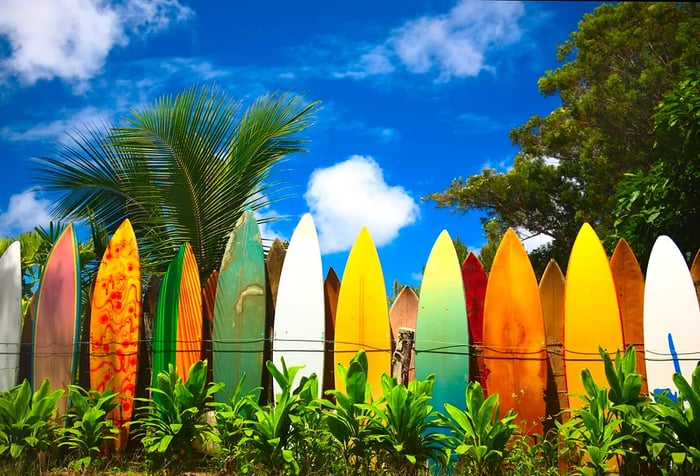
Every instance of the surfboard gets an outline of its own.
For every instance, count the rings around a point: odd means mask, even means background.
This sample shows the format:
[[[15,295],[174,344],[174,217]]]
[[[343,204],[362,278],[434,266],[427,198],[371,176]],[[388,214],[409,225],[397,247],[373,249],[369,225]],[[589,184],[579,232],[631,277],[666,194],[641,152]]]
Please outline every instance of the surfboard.
[[[184,248],[184,253],[179,291],[177,330],[176,367],[181,378],[186,381],[191,366],[202,358],[202,347],[203,313],[201,286],[198,266],[190,243],[186,243],[180,248]]]
[[[386,289],[378,253],[368,229],[364,226],[357,237],[349,254],[343,275],[337,306],[335,328],[334,364],[348,367],[351,359],[360,349],[365,349],[368,360],[368,382],[371,387],[372,398],[376,400],[382,395],[381,376],[384,373],[390,374],[391,357],[391,339]],[[335,374],[335,388],[344,392],[345,386]]]
[[[334,389],[334,351],[335,319],[337,308],[338,296],[340,288],[340,281],[333,267],[330,267],[326,275],[324,282],[324,295],[325,327],[324,331],[325,339],[324,366],[324,371],[323,392]]]
[[[539,282],[539,290],[542,307],[548,358],[547,390],[545,395],[546,407],[546,414],[556,420],[561,421],[567,415],[559,413],[568,406],[563,349],[563,323],[565,278],[557,262],[551,258]]]
[[[700,303],[700,248],[696,253],[696,254],[690,268],[691,277],[692,277],[699,303]]]
[[[128,433],[128,427],[123,425],[132,418],[138,370],[138,344],[140,336],[140,324],[142,303],[140,263],[137,242],[130,222],[127,218],[117,229],[110,240],[101,260],[95,280],[91,299],[89,336],[90,352],[89,358],[90,378],[90,388],[101,393],[110,389],[119,395],[117,399],[119,407],[112,412],[108,416],[121,431],[121,436],[115,447],[124,448]]]
[[[22,289],[20,243],[14,240],[0,258],[0,391],[8,390],[17,384],[19,366],[22,320]]]
[[[656,239],[649,257],[644,294],[644,338],[648,389],[652,395],[668,390],[673,394],[677,394],[677,390],[672,380],[672,374],[680,372],[689,381],[700,357],[698,350],[698,335],[700,335],[700,311],[692,278],[682,253],[670,237],[663,235]]]
[[[423,380],[433,373],[436,375],[431,404],[437,411],[444,411],[444,404],[449,403],[461,409],[465,409],[465,393],[469,376],[469,342],[466,304],[460,264],[451,237],[447,231],[443,230],[434,243],[427,261],[419,295],[419,305],[416,324],[415,359],[415,372],[417,380]]]
[[[482,353],[483,335],[484,303],[488,278],[481,262],[473,252],[469,252],[461,267],[469,325],[471,351],[470,366],[470,380],[479,381],[486,392],[485,368]]]
[[[567,391],[569,395],[569,408],[580,408],[584,401],[572,395],[585,393],[581,377],[582,370],[588,367],[595,382],[604,386],[607,381],[602,360],[598,350],[600,346],[614,356],[617,350],[623,350],[622,330],[616,292],[607,256],[601,243],[592,227],[586,222],[581,228],[576,238],[570,255],[565,282],[564,307],[564,348]]]
[[[159,296],[154,324],[153,343],[154,354],[153,361],[153,385],[156,385],[157,374],[163,370],[167,370],[169,364],[175,365],[178,376],[185,381],[192,364],[201,359],[202,319],[202,298],[199,272],[190,243],[185,243],[179,249],[165,274]]]
[[[498,394],[502,412],[513,409],[518,415],[516,422],[523,434],[542,433],[542,420],[545,416],[545,404],[544,395],[547,383],[545,329],[537,280],[526,251],[513,229],[509,228],[502,239],[496,252],[487,284],[484,307],[483,352],[484,363],[489,372],[486,380],[489,394]]]
[[[48,378],[53,389],[65,388],[73,383],[76,375],[80,321],[80,295],[79,258],[74,230],[71,222],[63,231],[50,252],[37,292],[33,328],[33,349],[31,375],[33,388],[38,389],[44,379]],[[58,403],[59,414],[65,413],[67,406],[67,398],[62,398]]]
[[[644,332],[643,328],[644,318],[644,277],[640,266],[631,248],[625,239],[620,238],[610,259],[610,265],[617,294],[622,325],[624,347],[631,345],[635,346],[637,371],[642,377],[642,386],[641,393],[648,394],[644,347]]]
[[[243,390],[248,391],[261,385],[263,369],[263,356],[266,332],[265,260],[258,226],[251,209],[247,208],[237,222],[229,237],[221,263],[215,301],[214,320],[213,373],[215,381],[225,383],[226,387],[215,395],[216,401],[226,401],[230,398],[235,387],[244,372],[247,376]]]
[[[202,357],[207,360],[209,364],[207,368],[208,377],[207,375],[208,382],[213,381],[213,368],[212,364],[213,360],[213,331],[214,307],[218,277],[218,271],[214,269],[208,278],[202,291],[203,328],[202,341]]]
[[[275,238],[266,256],[266,265],[271,301],[273,309],[276,309],[276,304],[282,269],[287,250],[285,248],[283,243],[279,238]]]
[[[412,288],[408,286],[404,286],[394,301],[389,311],[390,324],[393,342],[396,342],[400,328],[410,329],[415,333],[419,297]],[[408,364],[408,381],[415,381],[415,349],[411,348]],[[395,373],[394,377],[399,377]]]
[[[282,357],[288,368],[294,366],[305,366],[295,378],[292,388],[296,387],[301,377],[316,374],[319,384],[319,388],[323,388],[324,372],[325,322],[324,281],[319,242],[312,216],[306,212],[301,218],[292,235],[281,270],[274,323],[273,362],[280,367]],[[275,380],[275,395],[281,390]]]

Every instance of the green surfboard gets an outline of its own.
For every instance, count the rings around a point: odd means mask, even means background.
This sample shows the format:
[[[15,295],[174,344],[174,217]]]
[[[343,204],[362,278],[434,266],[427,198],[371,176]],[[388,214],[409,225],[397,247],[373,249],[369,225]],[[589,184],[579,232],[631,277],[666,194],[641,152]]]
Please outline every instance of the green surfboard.
[[[266,298],[265,291],[265,262],[259,229],[252,211],[249,207],[237,222],[229,238],[220,268],[214,310],[213,341],[213,371],[214,381],[225,383],[225,388],[215,396],[217,401],[225,401],[230,398],[236,385],[245,372],[246,377],[244,391],[248,391],[261,385],[263,372],[263,357],[265,341]]]
[[[164,276],[159,295],[154,322],[152,347],[153,351],[152,386],[157,387],[157,376],[159,372],[168,370],[168,364],[176,364],[176,352],[180,287],[184,257],[184,247],[181,247],[170,264]]]

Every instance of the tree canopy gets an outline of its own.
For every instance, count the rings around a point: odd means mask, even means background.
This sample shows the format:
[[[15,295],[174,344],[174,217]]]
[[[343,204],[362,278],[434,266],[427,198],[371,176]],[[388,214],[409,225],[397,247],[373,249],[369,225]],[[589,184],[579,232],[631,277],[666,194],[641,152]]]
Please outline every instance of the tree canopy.
[[[479,210],[486,212],[484,223],[497,219],[505,227],[523,228],[535,233],[543,233],[555,239],[548,251],[563,266],[579,229],[584,222],[589,222],[603,239],[614,234],[618,184],[630,173],[646,173],[672,150],[672,143],[657,142],[654,117],[658,104],[681,80],[686,71],[700,65],[700,10],[691,3],[623,3],[602,5],[582,19],[577,30],[557,51],[557,59],[564,64],[554,70],[545,72],[538,84],[541,94],[559,96],[561,105],[545,117],[534,115],[525,124],[510,131],[511,141],[520,148],[511,170],[503,173],[488,168],[466,179],[456,178],[446,190],[425,197],[440,207],[452,207],[457,211]]]

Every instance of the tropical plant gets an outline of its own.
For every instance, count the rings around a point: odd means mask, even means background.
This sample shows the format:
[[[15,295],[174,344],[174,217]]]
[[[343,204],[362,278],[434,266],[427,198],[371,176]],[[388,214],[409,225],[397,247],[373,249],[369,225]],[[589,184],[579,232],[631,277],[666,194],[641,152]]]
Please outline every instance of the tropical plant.
[[[370,467],[372,443],[370,439],[372,432],[369,427],[371,421],[374,416],[373,407],[364,405],[371,399],[370,387],[367,381],[368,369],[368,361],[365,351],[360,350],[351,360],[347,368],[339,363],[336,368],[336,372],[346,391],[330,390],[326,392],[335,401],[327,401],[323,404],[327,407],[325,413],[327,425],[330,432],[340,445],[342,454],[347,470],[353,474],[359,474]]]
[[[295,377],[304,366],[296,366],[287,368],[283,358],[280,369],[270,361],[266,362],[267,369],[280,387],[274,403],[255,409],[253,418],[244,430],[244,435],[239,444],[236,466],[239,471],[248,472],[265,468],[266,474],[315,474],[324,463],[323,457],[332,454],[319,455],[320,451],[327,448],[329,438],[320,432],[320,403],[318,399],[318,379],[314,373],[309,377],[302,377],[297,387],[293,388]]]
[[[601,475],[614,470],[618,471],[626,462],[628,471],[632,465],[638,468],[646,455],[639,451],[645,446],[636,444],[634,429],[631,425],[632,419],[639,416],[648,402],[647,398],[641,395],[642,377],[636,371],[636,357],[634,348],[630,345],[623,356],[617,351],[614,365],[605,349],[599,348],[599,352],[603,360],[606,377],[609,388],[598,386],[588,369],[584,369],[581,376],[586,394],[577,396],[585,401],[584,406],[571,411],[571,417],[561,428],[567,446],[576,453],[575,458],[581,462],[580,472],[589,475]]]
[[[41,453],[46,454],[52,447],[56,438],[57,423],[54,417],[57,411],[57,403],[64,393],[62,389],[52,391],[49,381],[45,379],[37,390],[33,393],[28,380],[25,379],[20,385],[0,394],[0,458],[8,458],[27,461],[36,460]]]
[[[158,398],[144,399],[136,399],[144,404],[133,423],[136,428],[134,434],[142,443],[146,457],[153,468],[167,468],[173,470],[184,470],[193,458],[193,446],[196,444],[202,447],[209,441],[219,441],[214,426],[206,420],[207,407],[206,403],[217,391],[222,390],[224,383],[206,383],[207,367],[207,360],[195,362],[190,368],[186,382],[179,378],[175,367],[170,363],[168,370],[159,372],[156,387],[149,387],[149,391]]]
[[[224,402],[211,402],[210,406],[215,407],[216,427],[219,437],[221,448],[225,455],[233,455],[235,458],[235,451],[240,441],[244,435],[244,431],[247,427],[254,414],[262,387],[257,387],[247,392],[244,392],[246,376],[244,372],[234,389],[228,401]]]
[[[517,426],[514,422],[517,414],[511,409],[501,418],[498,394],[493,394],[485,398],[484,392],[479,382],[470,382],[465,393],[466,412],[448,403],[444,404],[449,417],[442,415],[443,423],[451,432],[447,440],[447,444],[459,458],[454,474],[474,474],[484,476],[497,473],[502,462],[507,455],[507,446]]]
[[[440,421],[438,412],[434,411],[430,403],[434,380],[434,374],[421,381],[411,381],[406,387],[397,383],[397,379],[383,373],[381,382],[383,397],[380,404],[373,403],[368,407],[374,414],[368,425],[369,439],[377,455],[378,465],[395,474],[416,474],[427,467],[429,461],[444,467],[447,465],[447,456],[443,445],[445,436],[436,430]]]
[[[123,125],[88,126],[85,132],[73,132],[68,143],[59,144],[54,157],[39,158],[35,173],[39,188],[58,195],[52,211],[60,219],[83,220],[91,216],[111,234],[126,217],[130,219],[138,239],[144,274],[164,272],[175,250],[188,241],[192,246],[204,281],[219,264],[224,251],[227,236],[246,206],[256,209],[267,204],[268,179],[273,165],[290,154],[303,151],[303,139],[297,135],[310,125],[319,105],[292,94],[269,94],[259,98],[242,113],[238,104],[213,87],[195,86],[175,96],[162,96],[151,104],[132,112]]]
[[[639,439],[644,441],[651,456],[653,462],[663,474],[686,475],[697,474],[697,469],[700,465],[700,366],[693,372],[691,384],[680,374],[674,374],[673,380],[679,391],[679,399],[672,399],[668,394],[661,394],[655,395],[656,402],[651,404],[642,416],[632,421],[640,430],[641,434]]]
[[[69,468],[81,471],[85,474],[90,469],[102,469],[106,461],[101,455],[105,453],[109,442],[116,440],[119,434],[119,430],[108,417],[109,413],[118,406],[117,400],[118,394],[109,389],[102,393],[93,390],[87,391],[78,386],[69,385],[69,397],[70,405],[66,418],[66,426],[60,431],[59,446],[68,448],[70,461]]]

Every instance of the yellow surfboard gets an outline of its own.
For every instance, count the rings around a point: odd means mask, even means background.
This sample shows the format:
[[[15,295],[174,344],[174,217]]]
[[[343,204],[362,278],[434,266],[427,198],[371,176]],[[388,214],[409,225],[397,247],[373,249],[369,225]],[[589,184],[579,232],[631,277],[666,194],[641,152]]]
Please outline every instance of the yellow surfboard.
[[[380,262],[375,245],[367,228],[363,226],[350,252],[344,272],[338,298],[335,327],[334,363],[348,367],[351,359],[360,349],[365,350],[368,358],[368,382],[371,386],[372,398],[376,400],[382,395],[381,378],[382,373],[390,374],[391,356],[391,340],[386,289]],[[342,391],[346,390],[336,371],[335,380],[335,389]]]
[[[566,394],[566,385],[563,349],[563,311],[565,278],[557,262],[552,259],[546,267],[539,284],[540,297],[542,304],[545,333],[548,355],[548,375],[547,390],[545,395],[547,415],[561,422],[561,410],[568,407],[568,398]]]
[[[691,276],[693,280],[697,295],[699,304],[700,304],[700,248],[696,254],[692,263],[690,269]]]
[[[641,393],[648,394],[644,345],[644,318],[643,314],[644,300],[644,277],[640,266],[632,250],[626,240],[620,238],[610,260],[610,265],[618,298],[623,332],[623,340],[625,348],[630,345],[635,346],[637,372],[642,375],[642,386]]]
[[[542,420],[545,416],[545,404],[544,395],[547,381],[546,364],[545,329],[537,280],[527,254],[513,229],[508,229],[496,252],[487,284],[484,309],[483,354],[488,376],[486,380],[489,394],[498,394],[502,411],[515,410],[518,414],[517,422],[523,433],[542,433]]]
[[[599,346],[613,354],[623,348],[622,330],[617,296],[607,256],[601,243],[592,227],[586,222],[581,228],[572,248],[567,269],[564,300],[564,347],[566,380],[569,397],[569,408],[580,408],[584,401],[571,395],[585,393],[581,377],[582,371],[588,367],[595,382],[602,386],[607,384],[603,363],[598,350]]]

